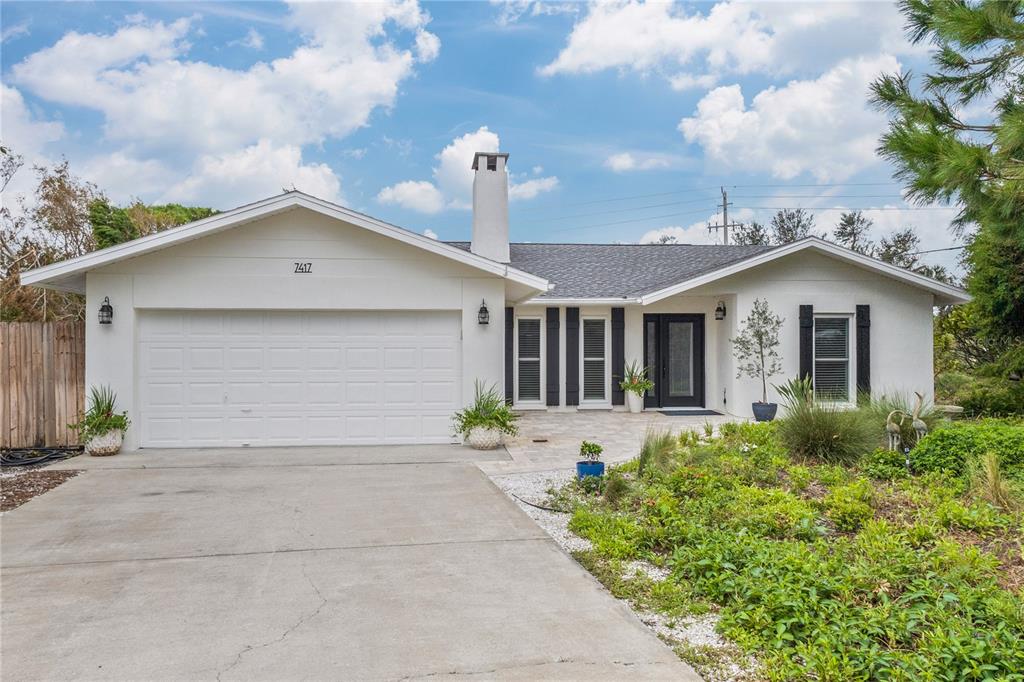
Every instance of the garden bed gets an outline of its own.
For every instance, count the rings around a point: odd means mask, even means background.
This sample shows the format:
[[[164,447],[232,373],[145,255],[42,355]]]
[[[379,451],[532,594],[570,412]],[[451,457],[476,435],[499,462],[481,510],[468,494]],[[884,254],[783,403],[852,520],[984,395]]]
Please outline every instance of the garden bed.
[[[709,679],[1020,679],[1024,664],[1024,621],[1021,500],[1018,468],[1006,467],[1007,480],[985,478],[969,460],[955,470],[905,471],[902,454],[878,452],[839,465],[797,458],[780,442],[775,424],[724,426],[722,437],[703,441],[688,433],[664,452],[612,468],[601,484],[566,484],[547,503],[574,511],[567,528],[590,542],[590,547],[573,553],[615,596],[625,599],[688,662]],[[715,638],[704,642],[686,631],[702,622],[713,626]],[[1016,463],[1016,450],[1002,446],[1006,461]],[[927,468],[929,445],[923,442],[921,468]],[[951,434],[943,433],[934,442],[948,442]]]
[[[81,470],[49,470],[34,468],[22,471],[15,471],[5,470],[0,478],[0,512],[11,511],[33,498],[49,491],[81,473]]]

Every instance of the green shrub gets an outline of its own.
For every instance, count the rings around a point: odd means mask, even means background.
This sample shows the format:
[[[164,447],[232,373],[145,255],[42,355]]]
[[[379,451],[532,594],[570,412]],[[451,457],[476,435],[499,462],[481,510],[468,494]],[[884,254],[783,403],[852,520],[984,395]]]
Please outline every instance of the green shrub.
[[[930,472],[945,471],[957,476],[963,476],[972,464],[987,452],[993,452],[998,456],[1004,471],[1008,476],[1017,477],[1024,475],[1024,426],[1012,422],[991,419],[972,422],[954,422],[927,435],[911,452],[911,467],[914,472]]]
[[[591,541],[596,551],[603,556],[620,559],[633,559],[639,556],[644,536],[639,525],[634,518],[626,515],[611,515],[599,513],[583,508],[577,508],[570,520],[568,528],[578,535]]]
[[[631,489],[630,482],[617,470],[613,470],[607,475],[604,487],[604,496],[607,502],[613,506],[618,505],[620,501],[628,495]]]
[[[957,372],[944,372],[935,376],[935,388],[937,399],[962,406],[968,416],[1003,416],[1024,415],[1024,381],[1010,381],[1006,376],[1008,369],[1001,367],[990,366],[982,368],[974,375]]]
[[[667,470],[668,465],[677,446],[677,440],[670,431],[665,430],[659,431],[650,426],[645,433],[638,460],[638,476],[642,477],[653,472],[661,472]]]
[[[807,466],[801,465],[791,465],[786,472],[789,478],[791,490],[795,492],[802,492],[807,489],[813,479],[811,471]]]
[[[779,440],[794,456],[831,463],[854,464],[866,453],[874,448],[884,430],[883,426],[875,425],[870,415],[862,411],[810,400],[790,400],[787,405],[785,417],[778,422],[777,429]]]
[[[905,457],[903,453],[889,450],[885,448],[878,448],[866,457],[862,464],[863,471],[872,478],[879,480],[888,481],[907,478],[909,474],[907,470]]]
[[[737,490],[734,498],[721,506],[717,512],[722,526],[761,536],[781,539],[797,537],[807,539],[813,539],[821,534],[816,511],[809,503],[785,491],[752,487],[745,487]]]
[[[860,479],[850,484],[833,489],[824,499],[824,503],[828,516],[840,531],[854,531],[859,529],[862,525],[873,517],[873,509],[871,505],[873,497],[873,491],[870,483],[864,479]]]
[[[489,387],[479,380],[475,384],[475,395],[473,403],[469,406],[455,413],[452,418],[453,425],[456,433],[466,436],[475,428],[495,428],[508,435],[515,435],[519,432],[515,421],[518,417],[507,404],[504,398],[494,385]]]
[[[131,424],[126,412],[116,412],[116,393],[108,386],[94,386],[90,388],[89,407],[78,422],[69,426],[79,433],[82,442],[86,442],[95,437],[101,436],[111,431],[119,430],[124,433]]]

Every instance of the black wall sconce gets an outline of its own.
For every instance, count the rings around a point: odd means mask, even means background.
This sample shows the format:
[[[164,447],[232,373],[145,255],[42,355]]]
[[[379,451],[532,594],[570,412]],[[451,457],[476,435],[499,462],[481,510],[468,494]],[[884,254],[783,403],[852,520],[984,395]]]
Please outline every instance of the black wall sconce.
[[[98,316],[100,324],[112,324],[113,310],[112,306],[109,301],[109,297],[105,297],[103,303],[100,307]]]
[[[716,307],[715,312],[715,319],[720,321],[725,319],[726,315],[726,307],[723,301],[719,301]]]
[[[481,325],[489,325],[489,311],[484,300],[483,299],[481,305],[478,311],[478,323]]]

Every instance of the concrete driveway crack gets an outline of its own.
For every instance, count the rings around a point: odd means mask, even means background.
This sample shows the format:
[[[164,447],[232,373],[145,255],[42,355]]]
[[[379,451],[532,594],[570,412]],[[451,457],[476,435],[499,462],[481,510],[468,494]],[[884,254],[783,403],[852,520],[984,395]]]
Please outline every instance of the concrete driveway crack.
[[[313,610],[300,617],[295,623],[284,630],[281,635],[267,642],[257,645],[247,645],[238,653],[233,661],[226,667],[218,672],[216,677],[219,682],[223,676],[239,665],[244,657],[251,652],[269,647],[284,641],[296,630],[308,621],[316,617],[328,602],[307,572],[304,563],[302,569],[303,575],[316,595],[320,602]]]

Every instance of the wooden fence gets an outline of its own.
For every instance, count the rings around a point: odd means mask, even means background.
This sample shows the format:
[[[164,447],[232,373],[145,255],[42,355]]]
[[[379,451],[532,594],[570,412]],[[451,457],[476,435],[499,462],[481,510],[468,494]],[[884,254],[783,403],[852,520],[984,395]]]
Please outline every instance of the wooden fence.
[[[76,420],[84,408],[85,398],[84,374],[85,354],[85,331],[83,322],[0,322],[0,372],[3,376],[0,400],[0,447],[7,448],[74,445],[78,443],[77,434],[67,426]]]

